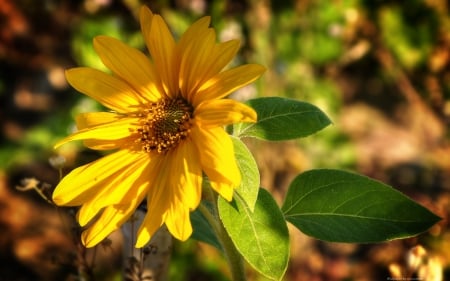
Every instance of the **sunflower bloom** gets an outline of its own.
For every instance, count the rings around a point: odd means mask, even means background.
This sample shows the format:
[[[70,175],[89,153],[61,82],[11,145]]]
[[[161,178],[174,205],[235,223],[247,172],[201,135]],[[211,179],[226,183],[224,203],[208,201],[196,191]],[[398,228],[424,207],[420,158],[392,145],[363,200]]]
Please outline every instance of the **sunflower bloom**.
[[[210,18],[204,17],[195,22],[176,42],[162,18],[144,6],[140,12],[141,29],[151,58],[111,37],[99,36],[94,39],[94,47],[105,66],[111,70],[112,75],[90,68],[83,67],[66,70],[66,79],[78,91],[98,101],[112,111],[79,114],[76,119],[78,130],[58,143],[56,147],[73,140],[83,140],[87,147],[97,150],[115,150],[111,154],[73,170],[59,183],[53,194],[53,201],[59,206],[81,206],[77,214],[77,220],[81,226],[89,225],[82,235],[82,242],[88,247],[94,246],[129,219],[144,199],[147,204],[147,213],[137,232],[136,248],[144,246],[158,228],[164,224],[175,238],[184,241],[190,237],[192,230],[189,214],[200,204],[203,173],[208,177],[212,187],[218,194],[228,200],[232,199],[234,189],[240,184],[241,177],[234,155],[232,140],[222,127],[229,124],[241,122],[256,122],[256,111],[241,103],[224,97],[255,80],[265,71],[262,66],[253,63],[222,71],[238,52],[239,42],[234,40],[216,44],[215,30],[209,28]]]

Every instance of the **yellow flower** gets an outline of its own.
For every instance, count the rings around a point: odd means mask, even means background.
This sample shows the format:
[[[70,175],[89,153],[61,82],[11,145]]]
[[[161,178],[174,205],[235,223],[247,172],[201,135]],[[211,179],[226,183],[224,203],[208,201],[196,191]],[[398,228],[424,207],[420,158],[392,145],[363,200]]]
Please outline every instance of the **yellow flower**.
[[[94,246],[122,224],[127,221],[141,202],[147,199],[147,214],[137,233],[136,247],[143,247],[159,227],[165,224],[173,236],[180,240],[186,240],[193,233],[189,215],[200,203],[203,173],[209,178],[212,188],[228,201],[232,199],[233,191],[240,183],[241,177],[234,154],[232,141],[224,129],[224,125],[240,122],[256,122],[256,112],[246,105],[230,99],[222,99],[232,92],[256,80],[265,71],[262,66],[253,63],[222,71],[236,54],[240,43],[234,40],[216,44],[215,30],[209,28],[210,18],[204,17],[195,22],[176,43],[162,18],[143,6],[140,12],[141,28],[151,59],[138,50],[130,47],[112,37],[99,36],[94,39],[94,47],[105,66],[112,70],[112,75],[94,69],[82,67],[66,71],[67,80],[74,88],[98,101],[113,112],[81,113],[76,119],[78,131],[57,143],[56,147],[73,140],[83,140],[87,147],[97,150],[118,150],[98,160],[75,169],[62,179],[52,195],[55,204],[69,206],[81,206],[76,216],[81,227],[91,223],[82,235],[82,241],[88,247]]]

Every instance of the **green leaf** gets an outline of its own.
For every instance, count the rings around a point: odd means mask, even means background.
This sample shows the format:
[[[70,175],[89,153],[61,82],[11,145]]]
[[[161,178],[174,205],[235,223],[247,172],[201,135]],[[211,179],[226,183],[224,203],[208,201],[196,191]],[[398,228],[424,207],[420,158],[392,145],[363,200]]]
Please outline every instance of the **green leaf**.
[[[241,137],[253,137],[265,140],[276,141],[294,139],[307,136],[319,131],[331,123],[328,117],[318,108],[312,104],[291,99],[276,97],[267,97],[263,98],[255,98],[246,102],[257,112],[258,118],[256,123],[238,123],[233,126],[234,135]]]
[[[222,251],[222,247],[215,234],[210,224],[198,207],[195,211],[191,212],[190,217],[193,229],[192,238],[199,241],[207,243]],[[202,201],[202,203],[207,209],[211,210],[212,208],[211,204],[206,201]]]
[[[380,242],[395,239],[410,237],[425,231],[441,219],[430,211],[389,186],[364,176],[337,170],[311,170],[300,175],[292,182],[287,193],[282,209],[286,219],[304,233],[318,239],[335,242],[364,243]]]
[[[241,173],[242,180],[240,186],[236,189],[236,193],[239,194],[251,211],[253,212],[254,208],[257,198],[260,185],[260,176],[258,167],[256,161],[247,147],[241,140],[235,137],[231,137],[233,142],[234,147],[234,151],[237,161],[238,166]]]
[[[280,280],[284,274],[286,270],[289,258],[289,235],[286,223],[278,206],[269,192],[263,189],[260,189],[254,212],[251,212],[242,199],[238,196],[230,203],[220,197],[218,202],[219,214],[227,232],[238,250],[250,265],[263,275],[273,280]]]

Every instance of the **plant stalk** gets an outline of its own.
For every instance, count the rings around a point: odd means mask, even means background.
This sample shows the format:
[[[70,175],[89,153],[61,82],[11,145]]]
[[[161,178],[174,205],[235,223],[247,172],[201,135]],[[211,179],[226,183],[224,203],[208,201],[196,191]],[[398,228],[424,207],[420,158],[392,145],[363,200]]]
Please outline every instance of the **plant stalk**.
[[[234,245],[218,215],[217,196],[214,196],[213,200],[214,210],[213,209],[214,214],[212,214],[210,210],[202,204],[199,205],[199,209],[208,221],[212,227],[216,235],[222,246],[223,251],[226,259],[228,263],[232,278],[233,281],[246,281],[246,277],[245,272],[243,258]]]

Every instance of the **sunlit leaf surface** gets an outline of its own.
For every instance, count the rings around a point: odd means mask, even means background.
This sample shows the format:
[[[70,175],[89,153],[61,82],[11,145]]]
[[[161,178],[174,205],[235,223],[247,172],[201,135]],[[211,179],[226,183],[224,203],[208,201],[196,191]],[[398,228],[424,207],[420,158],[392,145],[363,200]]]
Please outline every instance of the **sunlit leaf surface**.
[[[242,199],[237,196],[231,203],[219,198],[219,213],[225,227],[236,247],[250,265],[259,272],[265,276],[273,280],[280,280],[284,274],[287,267],[289,256],[289,236],[286,223],[279,208],[270,193],[264,189],[260,189],[254,212],[251,212]]]
[[[394,189],[382,183],[363,176],[342,171],[334,170],[311,170],[300,175],[293,181],[288,191],[282,209],[286,219],[307,235],[326,241],[359,243],[378,242],[413,236],[425,231],[440,219],[428,210]]]
[[[331,123],[329,119],[319,108],[312,104],[291,99],[276,97],[269,97],[265,98],[260,98],[249,100],[247,104],[254,108],[258,115],[258,119],[256,123],[240,123],[235,125],[234,130],[234,134],[240,137],[253,137],[265,140],[277,141],[282,140],[288,140],[308,136],[321,130]]]

